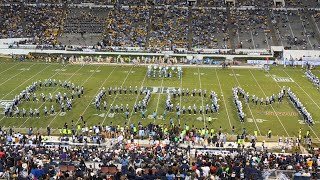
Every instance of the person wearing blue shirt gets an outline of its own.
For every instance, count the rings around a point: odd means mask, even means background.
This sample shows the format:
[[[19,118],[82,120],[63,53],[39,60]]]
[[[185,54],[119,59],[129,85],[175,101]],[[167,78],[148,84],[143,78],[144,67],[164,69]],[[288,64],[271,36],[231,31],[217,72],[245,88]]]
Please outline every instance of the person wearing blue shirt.
[[[120,161],[122,168],[121,167],[121,172],[123,175],[127,173],[128,167],[129,162],[128,159],[124,158],[123,157]]]
[[[129,111],[126,111],[125,115],[126,113],[126,120],[130,119],[129,118]]]
[[[163,120],[167,119],[166,118],[166,110],[164,110],[163,115],[162,121]]]
[[[155,110],[153,113],[153,117],[155,121],[156,119],[157,114]]]
[[[145,119],[145,116],[146,110],[141,110],[142,115],[142,119]]]
[[[167,174],[166,175],[167,180],[174,180],[175,178],[175,176],[173,172],[171,171],[173,170],[169,170]]]

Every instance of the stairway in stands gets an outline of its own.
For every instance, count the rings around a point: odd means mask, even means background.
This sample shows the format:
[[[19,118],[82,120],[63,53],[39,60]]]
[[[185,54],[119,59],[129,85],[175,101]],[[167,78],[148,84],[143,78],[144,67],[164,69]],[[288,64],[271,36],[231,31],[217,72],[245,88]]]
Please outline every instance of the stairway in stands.
[[[312,31],[315,32],[315,38],[316,38],[318,43],[320,44],[320,31],[317,26],[315,20],[310,12],[311,11],[307,11],[309,10],[305,8],[305,10],[304,8],[305,15],[307,18],[307,19],[309,22],[312,28]]]
[[[26,21],[26,20],[25,16],[26,18],[25,5],[21,0],[21,10],[20,8],[21,12],[21,19],[23,31],[23,37],[27,37]]]
[[[188,9],[188,30],[187,34],[188,33],[187,35],[188,43],[188,50],[191,50],[192,46],[192,6],[189,6]]]
[[[147,27],[147,32],[146,41],[145,48],[147,49],[149,46],[150,33],[152,29],[152,23],[151,23],[153,18],[154,10],[154,4],[152,3],[148,6],[149,8],[149,19]]]
[[[229,44],[233,52],[236,48],[234,41],[235,37],[234,34],[235,36],[234,32],[234,28],[231,18],[231,9],[228,5],[226,9],[227,21],[227,28],[229,36]]]
[[[274,45],[277,46],[281,45],[278,40],[278,36],[276,34],[276,29],[275,29],[271,19],[272,15],[271,9],[267,8],[269,9],[265,9],[267,17],[267,23],[271,34],[272,40]]]

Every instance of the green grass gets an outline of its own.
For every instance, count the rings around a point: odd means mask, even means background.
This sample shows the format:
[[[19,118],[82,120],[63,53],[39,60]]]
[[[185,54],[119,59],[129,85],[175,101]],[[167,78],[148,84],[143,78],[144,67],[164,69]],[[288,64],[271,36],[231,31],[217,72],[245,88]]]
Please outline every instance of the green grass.
[[[24,128],[33,127],[44,128],[49,125],[53,128],[61,128],[66,121],[70,126],[72,120],[77,123],[82,113],[86,121],[90,126],[100,124],[106,125],[111,123],[122,126],[126,123],[131,124],[140,122],[145,125],[154,121],[151,119],[141,120],[141,113],[131,115],[131,111],[134,103],[142,100],[144,95],[127,94],[106,96],[106,100],[109,108],[110,103],[128,105],[130,106],[130,119],[126,122],[124,114],[115,114],[113,118],[109,117],[110,112],[96,110],[93,104],[93,99],[101,87],[136,87],[176,87],[189,88],[190,92],[195,88],[207,89],[207,99],[197,96],[184,97],[173,99],[174,107],[178,103],[187,107],[196,104],[198,108],[202,105],[210,104],[209,94],[212,89],[219,95],[220,114],[209,114],[216,120],[211,124],[202,120],[203,116],[206,118],[210,115],[182,115],[179,121],[175,112],[168,112],[166,120],[157,119],[155,123],[160,124],[168,123],[171,116],[176,124],[180,123],[182,127],[184,123],[201,128],[207,126],[216,130],[221,126],[224,131],[230,133],[233,125],[236,129],[236,133],[242,133],[242,128],[246,127],[248,133],[253,134],[253,131],[258,130],[260,136],[265,136],[270,127],[274,135],[283,136],[297,136],[300,126],[305,133],[308,129],[317,141],[319,134],[320,102],[320,93],[303,75],[303,70],[299,69],[272,67],[270,73],[255,69],[229,69],[223,70],[219,68],[183,68],[183,79],[178,79],[175,75],[172,79],[152,78],[146,77],[147,67],[92,65],[85,66],[73,65],[63,66],[59,64],[28,63],[24,62],[12,63],[3,60],[0,64],[0,100],[10,100],[34,81],[48,79],[67,80],[85,88],[85,95],[80,99],[76,98],[73,105],[73,109],[64,116],[59,115],[43,117],[43,109],[46,105],[48,109],[54,104],[56,110],[60,108],[55,103],[43,102],[39,96],[42,92],[47,96],[50,92],[54,95],[58,92],[66,92],[64,88],[43,88],[37,91],[39,102],[23,102],[19,109],[39,108],[42,115],[40,119],[32,118],[6,118],[1,114],[0,119],[0,125],[7,127]],[[250,95],[254,94],[259,97],[271,96],[273,94],[277,95],[283,86],[290,87],[301,100],[316,122],[311,128],[304,124],[300,124],[298,120],[302,119],[286,97],[282,104],[275,103],[271,106],[249,105],[243,104],[246,115],[246,122],[241,125],[233,101],[231,88],[239,85],[246,90]],[[162,115],[165,108],[166,94],[152,94],[147,110],[147,115],[152,115],[155,110],[158,116]],[[291,77],[294,82],[274,82],[272,75],[280,77]],[[314,73],[320,76],[320,71],[314,69]],[[65,71],[55,71],[58,69],[65,69]],[[22,71],[21,68],[30,69]]]

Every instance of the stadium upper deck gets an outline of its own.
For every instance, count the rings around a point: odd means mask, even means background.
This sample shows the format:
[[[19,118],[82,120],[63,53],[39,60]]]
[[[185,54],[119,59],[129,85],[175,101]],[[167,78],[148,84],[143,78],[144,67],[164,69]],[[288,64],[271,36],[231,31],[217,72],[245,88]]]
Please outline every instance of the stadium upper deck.
[[[55,0],[29,0],[23,3],[16,0],[5,0],[0,6],[0,14],[4,14],[0,18],[0,38],[19,38],[24,37],[32,39],[23,42],[24,44],[43,45],[79,45],[83,46],[98,45],[103,48],[108,46],[137,47],[152,49],[199,48],[210,49],[268,49],[272,46],[283,46],[288,49],[311,50],[318,49],[320,38],[318,6],[320,7],[316,0],[304,1],[297,0],[285,1],[284,8],[275,7],[272,2],[259,0],[242,0],[236,1],[235,6],[228,7],[222,0],[216,1],[204,0],[190,7],[186,0],[157,0],[153,1],[137,0],[103,0],[72,0],[67,3]]]

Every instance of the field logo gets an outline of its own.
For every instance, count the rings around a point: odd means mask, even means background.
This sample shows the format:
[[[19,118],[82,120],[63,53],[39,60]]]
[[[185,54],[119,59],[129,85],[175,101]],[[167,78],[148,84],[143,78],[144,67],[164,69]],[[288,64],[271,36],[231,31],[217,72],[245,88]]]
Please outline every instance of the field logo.
[[[158,93],[162,94],[166,94],[168,92],[171,94],[174,92],[172,91],[176,91],[180,88],[174,87],[144,87],[144,93],[149,90],[151,90],[149,91],[153,94],[158,94]]]

